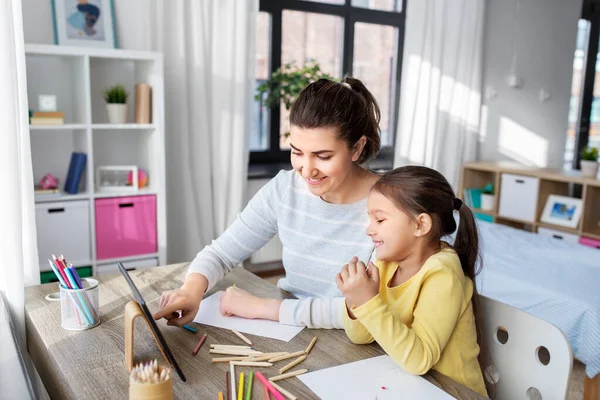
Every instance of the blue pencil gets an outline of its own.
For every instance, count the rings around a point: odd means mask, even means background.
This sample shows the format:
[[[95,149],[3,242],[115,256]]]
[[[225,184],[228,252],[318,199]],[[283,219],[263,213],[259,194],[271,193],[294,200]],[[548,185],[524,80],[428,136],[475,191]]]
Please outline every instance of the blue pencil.
[[[82,305],[85,312],[86,319],[88,320],[88,324],[91,325],[94,323],[94,319],[86,303],[79,292],[75,292]],[[76,282],[75,281],[69,268],[65,268],[64,271],[72,286],[72,287],[76,288],[78,287]]]
[[[196,328],[193,327],[188,325],[183,325],[182,327],[194,333],[198,332],[197,331]]]

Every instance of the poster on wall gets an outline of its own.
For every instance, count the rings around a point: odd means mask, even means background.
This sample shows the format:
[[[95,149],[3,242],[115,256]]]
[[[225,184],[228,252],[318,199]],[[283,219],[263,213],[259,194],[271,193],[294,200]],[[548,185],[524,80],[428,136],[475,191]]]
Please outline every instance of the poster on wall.
[[[53,17],[55,38],[55,44],[61,45],[112,48],[117,48],[114,24],[114,9],[112,0],[52,0]]]

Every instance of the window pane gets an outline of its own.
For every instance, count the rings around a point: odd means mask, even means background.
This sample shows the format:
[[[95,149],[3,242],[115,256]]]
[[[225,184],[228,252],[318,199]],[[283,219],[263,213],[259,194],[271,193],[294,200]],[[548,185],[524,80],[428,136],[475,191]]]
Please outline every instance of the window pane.
[[[293,62],[300,68],[308,61],[313,60],[319,64],[322,71],[337,78],[341,76],[342,62],[341,58],[343,34],[343,21],[341,17],[314,13],[284,10],[282,17],[282,65]],[[282,103],[281,112],[281,132],[280,149],[289,149],[289,144],[285,133],[289,132],[289,112]]]
[[[390,26],[361,23],[355,23],[353,74],[356,78],[361,79],[365,85],[377,100],[381,113],[381,122],[382,146],[392,144],[391,132],[393,121],[392,122],[395,74],[396,68],[397,42],[398,32],[397,28]]]
[[[588,21],[581,19],[578,24],[578,30],[573,65],[573,70],[571,94],[568,118],[568,127],[564,158],[564,168],[568,170],[572,169],[572,165],[575,154],[574,154],[577,119],[579,113],[580,97],[585,59],[585,55],[589,33],[590,25]],[[598,106],[594,100],[592,104],[590,135],[592,135],[592,130],[595,130],[596,138],[599,138],[598,134],[597,121],[600,115],[597,110]],[[596,98],[597,86],[595,83],[594,92]],[[596,70],[598,70],[599,65],[597,61]],[[590,142],[593,137],[590,136]]]
[[[352,6],[357,7],[372,9],[387,11],[395,11],[402,12],[402,0],[352,0]]]
[[[263,12],[259,12],[257,23],[255,72],[256,82],[255,89],[269,78],[270,60],[270,14]],[[263,105],[261,101],[255,101],[253,117],[253,124],[249,146],[251,151],[264,151],[269,149],[269,109]]]

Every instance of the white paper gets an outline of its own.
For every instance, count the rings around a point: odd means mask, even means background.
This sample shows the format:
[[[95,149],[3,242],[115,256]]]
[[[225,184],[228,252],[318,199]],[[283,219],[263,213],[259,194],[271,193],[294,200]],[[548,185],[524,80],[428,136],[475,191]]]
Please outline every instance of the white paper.
[[[320,398],[325,400],[330,399],[360,400],[411,399],[453,399],[453,397],[421,377],[409,374],[400,367],[389,356],[385,355],[300,375],[298,378]]]
[[[278,322],[268,320],[256,319],[247,319],[234,316],[228,317],[222,316],[219,310],[220,298],[224,291],[219,291],[201,301],[199,311],[193,322],[228,329],[235,329],[243,333],[266,337],[288,342],[304,328],[302,327],[283,325]]]

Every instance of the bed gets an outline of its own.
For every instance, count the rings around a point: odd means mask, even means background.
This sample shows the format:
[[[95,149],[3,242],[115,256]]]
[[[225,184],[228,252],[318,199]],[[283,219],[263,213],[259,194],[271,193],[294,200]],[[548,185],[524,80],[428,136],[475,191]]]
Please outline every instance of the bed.
[[[567,335],[575,357],[585,365],[587,378],[586,385],[591,384],[590,378],[598,383],[600,370],[600,250],[574,243],[570,243],[507,226],[478,220],[481,242],[483,269],[477,279],[478,289],[480,293],[520,309],[549,322],[561,329]]]

